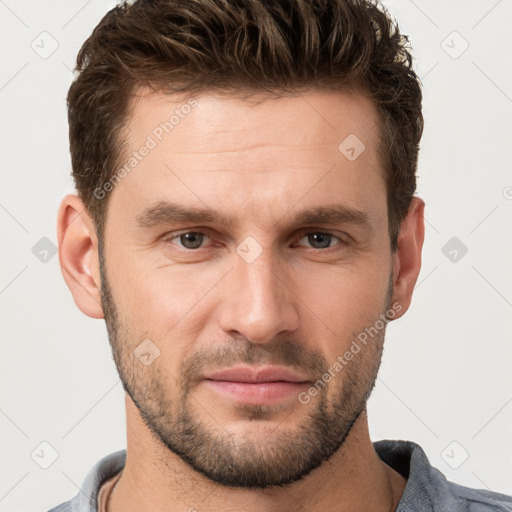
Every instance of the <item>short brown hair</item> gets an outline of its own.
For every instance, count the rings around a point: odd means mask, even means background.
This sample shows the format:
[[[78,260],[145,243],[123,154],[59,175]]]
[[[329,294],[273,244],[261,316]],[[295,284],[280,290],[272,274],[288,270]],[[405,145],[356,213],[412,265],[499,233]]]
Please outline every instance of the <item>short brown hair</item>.
[[[78,193],[94,221],[98,236],[102,239],[108,201],[97,198],[94,192],[110,180],[121,160],[123,136],[131,95],[137,86],[148,86],[155,91],[196,93],[211,90],[235,93],[264,93],[276,96],[307,90],[355,90],[369,96],[376,106],[381,124],[380,154],[386,174],[389,229],[392,251],[396,250],[400,225],[407,212],[416,188],[416,172],[420,138],[423,130],[422,97],[419,79],[413,70],[408,36],[400,34],[398,26],[380,4],[370,0],[138,0],[133,3],[124,2],[106,14],[83,45],[78,55],[76,67],[78,75],[72,84],[67,97],[73,175]]]

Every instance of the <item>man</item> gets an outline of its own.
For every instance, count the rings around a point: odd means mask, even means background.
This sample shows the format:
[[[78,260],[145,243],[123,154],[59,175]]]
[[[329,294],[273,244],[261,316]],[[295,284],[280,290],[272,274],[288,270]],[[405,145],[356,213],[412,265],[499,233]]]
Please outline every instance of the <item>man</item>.
[[[77,60],[78,75],[68,95],[72,164],[78,195],[65,196],[58,214],[59,254],[63,274],[78,307],[91,318],[105,318],[113,354],[126,394],[127,450],[108,455],[92,468],[76,497],[52,510],[119,512],[146,511],[403,511],[512,510],[512,498],[501,494],[465,488],[449,482],[429,462],[420,445],[405,441],[370,442],[366,407],[380,364],[386,324],[407,312],[421,265],[424,201],[414,196],[418,151],[423,125],[420,83],[412,70],[407,41],[382,8],[364,0],[286,1],[142,0],[110,10],[83,46]]]

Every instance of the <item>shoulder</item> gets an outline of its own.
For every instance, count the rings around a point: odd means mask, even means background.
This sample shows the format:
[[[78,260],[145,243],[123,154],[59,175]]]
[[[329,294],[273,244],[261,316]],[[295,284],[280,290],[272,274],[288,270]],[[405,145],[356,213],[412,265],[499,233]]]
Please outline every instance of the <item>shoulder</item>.
[[[425,512],[489,512],[493,511],[512,512],[512,497],[504,494],[482,489],[473,489],[448,481],[442,472],[431,464],[421,446],[411,441],[391,440],[384,440],[373,443],[375,450],[381,459],[407,479],[407,483],[396,512],[409,512],[413,510]]]
[[[482,489],[474,489],[466,487],[447,481],[446,484],[451,494],[458,503],[460,511],[475,512],[488,512],[495,511],[512,512],[512,497],[500,493]]]
[[[73,503],[76,499],[76,497],[55,507],[48,511],[49,512],[72,512],[73,510]]]
[[[120,450],[104,457],[92,467],[86,476],[80,489],[77,495],[67,501],[48,511],[49,512],[97,512],[98,494],[103,483],[115,475],[124,468],[126,460],[126,450]]]

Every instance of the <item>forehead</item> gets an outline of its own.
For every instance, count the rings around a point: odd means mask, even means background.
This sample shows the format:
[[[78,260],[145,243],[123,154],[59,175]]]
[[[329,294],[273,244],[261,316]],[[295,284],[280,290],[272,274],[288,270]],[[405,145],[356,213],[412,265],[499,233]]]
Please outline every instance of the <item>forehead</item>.
[[[348,135],[355,135],[371,150],[376,146],[379,138],[380,124],[375,106],[371,100],[362,94],[346,91],[314,91],[283,94],[277,97],[255,93],[248,98],[226,92],[191,94],[167,94],[151,91],[146,88],[137,88],[128,108],[128,139],[135,144],[149,134],[159,143],[165,138],[169,143],[174,140],[174,152],[214,152],[221,147],[223,153],[232,150],[238,152],[247,148],[247,141],[254,146],[259,144],[268,146],[274,143],[287,143],[299,150],[304,145],[327,145],[338,150],[338,143]]]
[[[372,102],[363,95],[345,92],[309,92],[275,98],[253,96],[248,99],[213,93],[171,95],[140,88],[131,103],[126,125],[124,161],[119,164],[127,170],[112,192],[111,202],[119,204],[133,219],[150,203],[165,201],[179,202],[197,206],[209,205],[233,210],[262,217],[266,211],[272,210],[274,217],[281,215],[280,209],[289,210],[292,203],[300,202],[303,207],[340,202],[360,210],[373,206],[377,210],[385,200],[385,177],[378,155],[379,125],[377,112]]]

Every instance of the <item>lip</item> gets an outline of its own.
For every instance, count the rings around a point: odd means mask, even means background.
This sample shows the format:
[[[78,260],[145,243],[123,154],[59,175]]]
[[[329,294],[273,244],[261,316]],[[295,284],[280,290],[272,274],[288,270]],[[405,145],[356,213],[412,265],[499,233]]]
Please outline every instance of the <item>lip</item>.
[[[244,366],[239,366],[210,373],[205,375],[202,380],[210,389],[230,399],[249,404],[270,404],[294,397],[302,390],[311,384],[305,376],[288,368],[275,366],[269,366],[256,368]]]
[[[295,383],[300,383],[309,382],[307,377],[289,368],[277,366],[264,366],[255,368],[248,366],[238,366],[205,374],[203,378],[207,380],[252,383],[264,383],[280,381]]]

